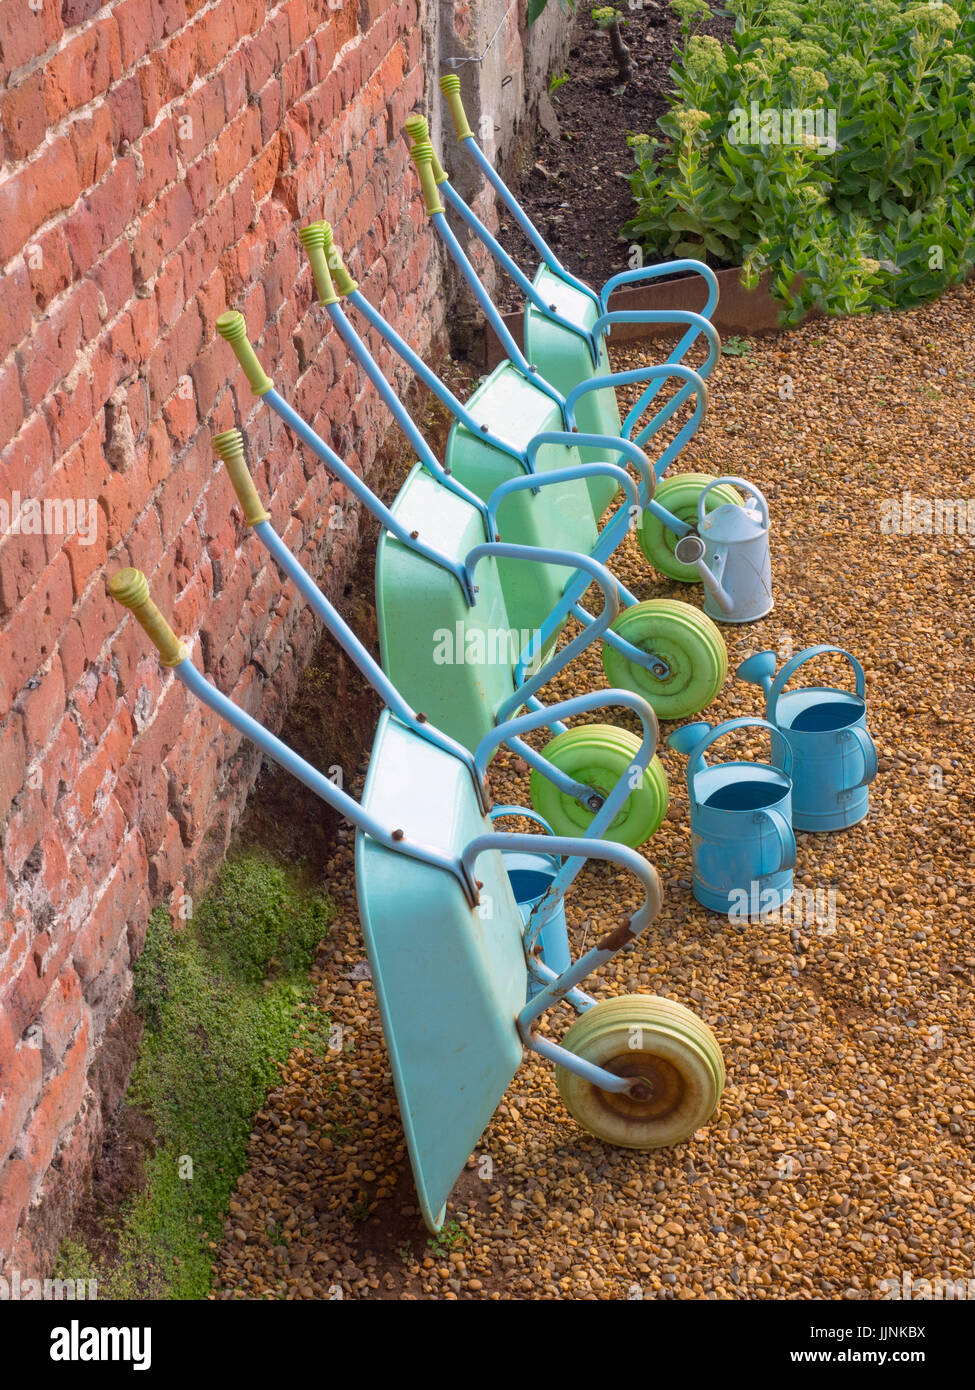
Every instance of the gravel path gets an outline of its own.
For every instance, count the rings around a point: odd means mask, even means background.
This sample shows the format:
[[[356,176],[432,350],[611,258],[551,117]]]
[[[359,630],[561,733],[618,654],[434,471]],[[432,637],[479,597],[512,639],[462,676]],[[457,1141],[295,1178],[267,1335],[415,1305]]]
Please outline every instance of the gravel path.
[[[975,1117],[975,822],[973,818],[973,543],[965,536],[882,534],[884,498],[975,498],[975,284],[908,314],[816,323],[723,360],[712,382],[710,416],[679,462],[679,470],[742,473],[765,489],[772,511],[776,610],[750,628],[724,628],[732,668],[751,651],[829,642],[850,648],[866,666],[869,725],[882,757],[869,820],[843,835],[800,835],[796,887],[835,893],[835,923],[774,921],[734,927],[691,898],[684,759],[662,750],[672,789],[670,815],[645,850],[664,880],[665,908],[637,947],[589,983],[596,995],[647,989],[688,1003],[718,1032],[730,1074],[718,1116],[685,1147],[641,1155],[605,1147],[568,1120],[550,1066],[528,1057],[454,1193],[446,1236],[431,1246],[418,1218],[379,1021],[355,914],[350,840],[340,841],[326,883],[341,908],[316,965],[323,1002],[344,1030],[345,1050],[323,1061],[295,1052],[255,1126],[249,1162],[216,1255],[220,1298],[880,1298],[884,1278],[975,1279],[973,1124]],[[627,882],[593,866],[570,899],[570,932],[577,949],[636,904]],[[653,581],[632,540],[617,569],[640,596],[688,597],[682,586]],[[759,712],[759,691],[731,678],[706,718]],[[508,760],[494,765],[497,799],[526,801],[526,776]],[[549,691],[551,698],[604,682],[595,657]],[[620,367],[659,355],[644,345],[617,355]],[[765,756],[759,736],[740,745]]]

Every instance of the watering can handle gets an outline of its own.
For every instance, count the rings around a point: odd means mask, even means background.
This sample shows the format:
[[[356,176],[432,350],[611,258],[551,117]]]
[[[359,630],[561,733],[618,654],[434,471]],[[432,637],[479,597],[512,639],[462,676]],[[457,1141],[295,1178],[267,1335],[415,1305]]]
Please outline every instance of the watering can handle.
[[[732,475],[715,478],[700,493],[698,503],[698,525],[704,522],[705,516],[704,504],[707,494],[713,489],[720,485],[727,484],[736,486],[751,494],[760,504],[763,523],[767,529],[770,524],[769,512],[767,500],[758,488],[746,479]]]
[[[862,777],[854,786],[859,787],[866,786],[876,778],[879,768],[877,750],[872,738],[866,730],[854,726],[843,731],[843,737],[852,736],[854,740],[859,746],[864,762],[864,771]],[[847,789],[853,790],[853,787]]]
[[[779,843],[780,855],[778,864],[773,868],[763,869],[763,874],[771,874],[794,868],[796,862],[797,848],[793,829],[781,812],[771,808],[756,811],[756,818],[763,818],[767,819],[775,833]]]
[[[775,724],[777,702],[787,682],[801,665],[816,656],[828,653],[837,653],[847,658],[854,670],[856,681],[856,695],[862,700],[865,693],[865,677],[862,665],[853,655],[844,649],[826,644],[808,648],[794,656],[783,665],[768,691],[766,707],[767,717]]]
[[[727,720],[711,729],[691,751],[688,760],[686,776],[689,795],[694,801],[693,784],[694,778],[703,765],[703,754],[708,747],[726,734],[737,728],[750,727],[759,727],[767,729],[773,734],[778,732],[772,723],[759,717],[744,716]],[[786,740],[785,745],[785,766],[783,770],[787,776],[791,774],[792,752]]]
[[[489,814],[492,822],[498,819],[511,816],[520,816],[531,820],[542,826],[547,835],[555,835],[548,821],[535,811],[513,805],[506,804],[493,807]]]

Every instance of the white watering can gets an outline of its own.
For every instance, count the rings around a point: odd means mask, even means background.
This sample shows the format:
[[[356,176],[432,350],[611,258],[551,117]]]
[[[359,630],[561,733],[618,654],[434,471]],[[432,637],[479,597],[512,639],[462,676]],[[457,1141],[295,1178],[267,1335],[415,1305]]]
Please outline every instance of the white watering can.
[[[765,616],[773,608],[769,535],[770,525],[767,501],[759,489],[742,478],[730,476],[715,479],[699,494],[696,532],[680,538],[673,553],[680,562],[692,565],[700,575],[705,591],[704,610],[712,619],[732,623],[748,623]],[[732,484],[750,494],[747,504],[726,503],[705,514],[705,498],[712,489],[723,484]]]

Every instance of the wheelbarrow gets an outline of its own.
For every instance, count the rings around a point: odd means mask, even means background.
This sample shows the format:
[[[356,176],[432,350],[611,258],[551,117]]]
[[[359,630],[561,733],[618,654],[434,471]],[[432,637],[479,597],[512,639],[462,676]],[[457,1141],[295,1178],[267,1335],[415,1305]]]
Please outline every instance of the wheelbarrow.
[[[421,551],[402,512],[403,492],[390,512],[334,455],[329,466],[344,480],[351,476],[366,493],[366,503],[384,526],[377,557],[379,634],[384,666],[378,666],[357,643],[349,653],[404,723],[409,722],[404,710],[419,710],[415,721],[449,740],[455,756],[465,756],[481,780],[501,743],[515,751],[531,768],[532,802],[553,828],[570,833],[591,833],[634,847],[653,835],[666,813],[669,797],[667,782],[655,750],[658,730],[652,709],[635,693],[623,690],[597,691],[546,708],[536,692],[601,634],[618,609],[610,573],[586,557],[496,543],[478,543],[477,516],[465,502],[446,492],[417,466],[411,476],[419,485],[403,491],[425,517],[436,512],[457,523],[462,546],[443,558],[461,568],[466,583],[458,585],[452,571],[430,561],[431,546]],[[595,582],[603,594],[604,610],[592,625],[527,677],[528,658],[512,640],[497,575],[498,555],[530,564],[559,564],[582,573],[577,585]],[[335,632],[332,606],[271,527],[246,466],[242,432],[233,429],[214,436],[213,445],[228,470],[248,523],[318,616]],[[642,736],[606,723],[567,727],[563,718],[608,705],[628,707],[642,723]],[[531,746],[521,735],[545,727],[555,735],[542,752]],[[464,591],[476,593],[476,603],[466,608]],[[458,509],[456,516],[444,511],[446,503]],[[423,602],[416,603],[422,580]]]
[[[450,108],[461,146],[482,172],[541,259],[532,283],[450,182],[430,141],[428,121],[421,114],[408,118],[405,128],[413,148],[430,146],[433,178],[448,207],[455,212],[525,295],[524,353],[546,379],[566,395],[579,383],[610,372],[606,341],[615,323],[633,323],[686,325],[686,332],[666,361],[681,362],[700,335],[718,303],[718,281],[709,267],[697,260],[685,260],[629,271],[612,277],[598,294],[567,271],[474,140],[461,102],[459,77],[448,74],[439,83]],[[667,311],[608,312],[609,297],[619,286],[681,272],[701,276],[708,292],[701,315]],[[579,402],[579,426],[589,432],[612,435],[620,432],[621,422],[615,392],[601,389]],[[642,398],[640,410],[645,410],[663,383],[657,380]],[[700,371],[706,377],[714,363],[710,360]]]
[[[679,363],[648,366],[583,382],[564,398],[524,362],[504,361],[482,383],[464,406],[360,291],[347,269],[328,222],[315,222],[299,232],[311,262],[320,300],[346,343],[378,389],[382,373],[342,311],[340,301],[345,297],[445,406],[455,419],[445,454],[448,473],[483,499],[500,480],[532,470],[527,448],[535,435],[567,430],[575,434],[572,456],[548,466],[582,460],[601,461],[619,438],[629,440],[643,413],[638,401],[621,428],[587,443],[576,429],[576,408],[598,389],[648,382],[659,384],[672,377],[684,385],[635,438],[636,445],[643,445],[692,393],[696,403],[691,417],[655,460],[654,473],[659,480],[704,419],[707,398],[703,375]],[[698,496],[716,480],[696,472],[663,480],[655,494],[641,489],[640,508],[635,517],[637,537],[647,559],[666,576],[691,584],[700,580],[695,568],[674,558],[677,540],[696,531]],[[587,481],[593,521],[598,522],[619,491],[616,482],[594,474]],[[463,260],[486,315],[499,316],[455,239],[456,255]],[[734,489],[723,485],[708,493],[708,509],[741,501]],[[701,320],[711,342],[711,360],[716,361],[721,345],[711,325]],[[453,238],[443,216],[434,214],[443,236]],[[570,512],[581,526],[585,519],[582,503]],[[570,537],[562,536],[559,541],[579,549]],[[520,353],[508,334],[513,355]],[[520,527],[529,524],[521,517],[514,523]],[[512,533],[512,539],[527,540],[525,535]],[[501,333],[508,332],[498,318]],[[429,177],[429,166],[420,164]]]
[[[360,918],[423,1220],[434,1234],[442,1227],[451,1190],[520,1065],[526,1047],[555,1063],[560,1094],[573,1117],[599,1139],[643,1150],[683,1142],[712,1117],[726,1079],[720,1048],[709,1028],[680,1003],[650,995],[628,995],[598,1002],[579,988],[589,974],[635,943],[660,908],[660,886],[655,870],[632,850],[583,837],[560,837],[498,831],[468,760],[445,742],[386,709],[380,719],[360,804],[206,680],[151,599],[144,574],[127,568],[112,577],[109,590],[134,614],[156,645],[162,660],[189,691],[357,827],[355,862]],[[564,893],[583,863],[594,857],[632,871],[645,892],[638,912],[560,971],[547,967],[540,949],[541,929],[563,910]],[[508,867],[535,853],[558,857],[562,866],[524,924]],[[582,1015],[557,1044],[535,1031],[542,1014],[566,1002]],[[499,807],[494,815],[521,814],[519,808]],[[343,627],[333,609],[336,634]]]
[[[377,573],[377,602],[386,668],[408,696],[421,704],[438,700],[444,727],[470,746],[484,735],[484,720],[520,688],[528,663],[522,663],[505,693],[500,672],[474,675],[466,663],[435,670],[431,646],[415,642],[416,615],[439,613],[436,629],[452,632],[488,610],[483,593],[478,604],[465,572],[464,556],[485,536],[534,549],[536,564],[498,552],[498,578],[508,631],[537,635],[533,655],[546,659],[571,614],[594,636],[604,637],[603,667],[611,684],[640,692],[660,717],[676,719],[704,708],[718,692],[728,671],[726,649],[718,627],[696,607],[669,600],[639,601],[615,579],[616,599],[627,611],[593,632],[593,617],[580,603],[595,570],[565,579],[565,561],[545,562],[546,551],[576,552],[596,562],[600,570],[622,539],[639,502],[632,478],[616,464],[582,464],[572,452],[574,435],[556,432],[531,439],[526,450],[527,472],[502,479],[485,502],[444,478],[441,466],[429,467],[431,452],[405,410],[396,414],[422,457],[389,510],[272,387],[248,339],[242,314],[232,311],[218,318],[217,331],[230,343],[253,389],[374,514],[389,533],[380,543]],[[587,503],[584,478],[601,471],[611,475],[627,500],[600,534]],[[652,495],[654,474],[641,450],[628,440],[602,442],[642,470],[642,496]],[[512,503],[558,489],[554,507],[512,507]],[[554,674],[549,665],[535,688]],[[315,273],[329,275],[323,259]]]

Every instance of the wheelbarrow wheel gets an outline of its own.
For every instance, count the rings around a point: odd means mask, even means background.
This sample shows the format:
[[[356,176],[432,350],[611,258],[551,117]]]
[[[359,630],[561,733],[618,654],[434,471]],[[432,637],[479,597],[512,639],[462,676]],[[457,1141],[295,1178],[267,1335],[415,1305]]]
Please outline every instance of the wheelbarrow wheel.
[[[546,745],[542,753],[561,771],[586,784],[605,797],[623,776],[639,750],[641,740],[629,731],[603,724],[591,724],[570,729],[559,734]],[[666,813],[669,797],[668,783],[660,760],[654,756],[603,838],[635,849],[657,830]],[[586,834],[596,812],[580,801],[561,791],[541,772],[533,769],[530,782],[530,794],[533,807],[549,824],[556,835],[577,836]]]
[[[644,554],[651,564],[663,575],[682,582],[691,583],[700,582],[700,578],[693,566],[679,562],[673,554],[679,537],[648,509],[642,515],[638,529],[638,540]],[[665,479],[657,485],[654,500],[673,515],[692,526],[696,526],[698,515],[698,503],[701,492],[714,480],[712,475],[685,473]],[[723,484],[711,490],[706,500],[706,512],[728,503],[743,505],[741,496],[732,485]]]
[[[720,692],[728,671],[727,648],[719,628],[702,610],[678,600],[653,599],[632,606],[619,615],[612,625],[612,630],[641,650],[658,656],[669,666],[669,675],[661,679],[604,641],[602,648],[602,663],[610,686],[625,688],[644,697],[661,720],[679,720],[704,709]]]
[[[556,1067],[558,1087],[567,1110],[584,1128],[601,1140],[622,1147],[648,1150],[682,1143],[710,1120],[719,1102],[725,1082],[725,1069],[720,1046],[711,1029],[692,1012],[677,1002],[652,995],[629,994],[601,1001],[586,1011],[566,1032],[561,1045],[581,1058],[620,1076],[640,1078],[641,1094],[607,1092],[563,1066]]]

